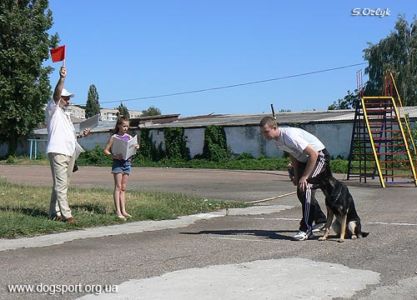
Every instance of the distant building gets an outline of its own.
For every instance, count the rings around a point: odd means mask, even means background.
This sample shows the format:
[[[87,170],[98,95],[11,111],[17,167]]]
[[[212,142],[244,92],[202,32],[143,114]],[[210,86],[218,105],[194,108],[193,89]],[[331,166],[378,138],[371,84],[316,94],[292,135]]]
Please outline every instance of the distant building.
[[[69,112],[73,122],[77,122],[74,120],[81,120],[85,119],[85,109],[82,107],[78,105],[69,105],[67,108],[67,112]],[[116,121],[117,119],[117,115],[118,111],[119,110],[115,109],[102,108],[100,111],[100,116],[102,121]],[[130,119],[131,118],[137,118],[141,116],[143,112],[139,111],[131,111],[129,110]]]
[[[77,119],[85,119],[85,109],[77,105],[69,105],[66,110],[70,115],[72,118]]]
[[[209,115],[180,118],[178,114],[132,118],[130,124],[132,132],[139,134],[142,129],[147,128],[149,137],[156,148],[165,149],[165,128],[183,128],[187,147],[192,157],[203,154],[204,147],[205,129],[211,125],[222,126],[225,132],[227,145],[232,152],[236,154],[248,153],[255,157],[280,157],[284,154],[277,149],[274,142],[265,140],[260,133],[259,125],[260,119],[269,114],[237,115]],[[300,127],[317,136],[325,145],[333,157],[340,157],[347,158],[349,153],[352,135],[352,130],[354,122],[355,110],[336,110],[332,111],[294,112],[280,112],[276,114],[278,120],[281,126],[293,126]],[[85,150],[94,149],[97,145],[104,148],[115,125],[115,120],[111,121],[101,120],[99,126],[93,129],[91,136],[78,140]],[[417,106],[403,108],[403,115],[408,114],[410,122],[412,128],[417,128]],[[47,140],[47,128],[34,129],[33,137],[43,141]],[[29,153],[29,147],[27,140],[22,140],[20,146],[20,153]],[[46,146],[46,142],[40,142],[37,149],[39,153],[44,153]],[[0,156],[5,154],[6,145],[0,145]],[[75,124],[76,131],[79,124]]]
[[[101,116],[101,120],[104,121],[113,121],[117,120],[117,115],[119,111],[116,109],[110,109],[104,108],[100,110]]]

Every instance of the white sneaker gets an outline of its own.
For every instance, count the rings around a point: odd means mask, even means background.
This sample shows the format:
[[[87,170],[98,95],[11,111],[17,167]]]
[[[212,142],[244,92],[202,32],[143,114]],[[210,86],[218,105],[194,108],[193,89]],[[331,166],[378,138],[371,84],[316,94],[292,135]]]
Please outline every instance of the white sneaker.
[[[299,231],[296,235],[293,236],[293,238],[299,241],[303,241],[308,239],[314,235],[310,232]]]
[[[319,223],[312,226],[312,231],[313,233],[317,233],[323,231],[326,224],[327,223]]]

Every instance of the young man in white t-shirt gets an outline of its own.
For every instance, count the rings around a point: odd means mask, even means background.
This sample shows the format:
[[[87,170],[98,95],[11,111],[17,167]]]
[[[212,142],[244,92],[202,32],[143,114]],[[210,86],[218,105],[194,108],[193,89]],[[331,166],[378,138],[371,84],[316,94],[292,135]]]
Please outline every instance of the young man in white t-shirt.
[[[71,224],[75,223],[71,210],[68,204],[67,196],[67,192],[71,175],[73,170],[75,159],[76,139],[76,135],[74,127],[69,115],[67,115],[64,109],[69,105],[70,98],[75,96],[64,88],[64,84],[67,73],[64,65],[60,70],[60,77],[54,91],[53,98],[48,103],[46,110],[46,116],[48,135],[47,152],[51,168],[53,180],[53,186],[52,190],[49,216],[53,219],[59,221],[65,221]],[[85,136],[89,134],[90,130],[86,129],[79,137]]]
[[[318,138],[304,130],[299,128],[289,127],[279,127],[275,119],[268,116],[262,119],[260,123],[260,128],[263,135],[266,139],[275,141],[278,148],[289,154],[294,172],[292,180],[297,187],[297,196],[302,205],[303,216],[300,222],[299,232],[293,237],[297,240],[308,240],[313,234],[313,230],[319,230],[325,226],[326,218],[314,196],[316,187],[320,187],[319,183],[321,183],[327,179],[333,177],[330,168],[330,156],[322,142]]]

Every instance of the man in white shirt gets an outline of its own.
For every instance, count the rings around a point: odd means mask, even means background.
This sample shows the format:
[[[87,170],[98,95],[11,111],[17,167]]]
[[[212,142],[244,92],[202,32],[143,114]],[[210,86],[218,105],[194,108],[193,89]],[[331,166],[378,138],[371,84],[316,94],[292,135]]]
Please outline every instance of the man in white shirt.
[[[67,72],[65,67],[61,67],[59,75],[60,77],[54,91],[53,98],[48,103],[46,113],[48,136],[47,152],[51,168],[53,180],[53,186],[52,190],[49,215],[53,219],[59,221],[65,221],[71,224],[75,223],[71,210],[68,204],[67,195],[68,188],[75,161],[76,135],[74,127],[69,115],[63,110],[69,105],[70,99],[74,95],[63,88]],[[80,137],[88,134],[90,130],[86,130]]]
[[[299,128],[289,127],[279,127],[275,119],[268,116],[262,119],[260,123],[260,128],[263,135],[266,139],[275,141],[278,148],[289,154],[294,172],[292,180],[297,187],[297,196],[302,205],[303,216],[300,222],[299,232],[293,237],[297,240],[306,240],[313,236],[313,230],[320,230],[325,224],[326,218],[314,196],[315,192],[314,188],[319,187],[322,182],[333,176],[330,169],[330,156],[322,142],[318,138],[304,130]],[[315,226],[312,225],[315,221]]]

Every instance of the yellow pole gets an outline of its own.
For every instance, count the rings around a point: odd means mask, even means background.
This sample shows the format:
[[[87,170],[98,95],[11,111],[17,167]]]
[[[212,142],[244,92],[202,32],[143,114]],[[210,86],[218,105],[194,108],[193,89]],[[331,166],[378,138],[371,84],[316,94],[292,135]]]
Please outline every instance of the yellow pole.
[[[367,126],[368,132],[370,139],[375,161],[377,166],[380,182],[382,187],[384,188],[386,187],[384,179],[382,175],[381,166],[380,168],[379,158],[377,154],[374,141],[369,122],[367,113],[366,108],[365,100],[368,99],[372,99],[379,98],[381,97],[361,97],[362,106],[365,118],[366,126]]]
[[[399,125],[404,142],[409,160],[413,175],[415,185],[417,186],[417,178],[416,171],[414,165],[413,159],[409,150],[408,142],[407,141],[401,121],[399,113],[396,105],[394,99],[392,99],[396,115]]]
[[[412,137],[410,126],[407,118],[404,115],[404,119],[407,129],[408,136],[410,137],[411,143],[413,146],[414,154],[417,155],[417,151],[416,146]],[[401,97],[398,90],[394,77],[392,73],[393,72],[389,72],[390,77],[394,86],[395,91],[398,98],[399,103],[401,108],[403,108]],[[398,115],[400,119],[401,122],[401,115]]]

